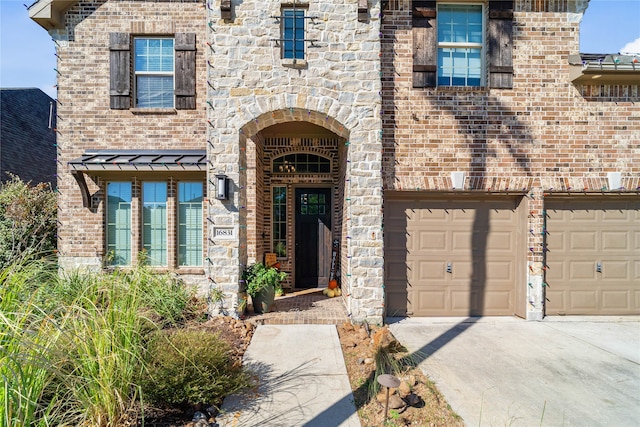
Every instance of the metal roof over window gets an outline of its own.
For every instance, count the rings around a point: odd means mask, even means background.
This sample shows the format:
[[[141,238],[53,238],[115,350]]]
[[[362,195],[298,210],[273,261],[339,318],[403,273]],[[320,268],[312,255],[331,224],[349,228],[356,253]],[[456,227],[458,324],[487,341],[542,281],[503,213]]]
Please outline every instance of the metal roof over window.
[[[95,151],[87,151],[80,157],[73,160],[68,163],[73,170],[81,172],[101,171],[206,171],[206,150],[97,150]]]

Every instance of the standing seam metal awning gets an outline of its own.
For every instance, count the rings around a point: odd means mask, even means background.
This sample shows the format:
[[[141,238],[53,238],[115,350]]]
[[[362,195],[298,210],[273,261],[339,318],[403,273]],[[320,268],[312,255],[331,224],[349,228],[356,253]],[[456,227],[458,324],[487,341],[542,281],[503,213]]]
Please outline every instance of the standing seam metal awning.
[[[81,190],[84,207],[90,207],[90,196],[84,174],[94,174],[99,175],[100,172],[136,171],[149,172],[164,172],[168,171],[175,172],[199,171],[206,172],[206,150],[97,150],[85,152],[81,157],[68,162],[72,174],[76,180]]]
[[[138,151],[130,150],[99,150],[85,152],[82,156],[69,162],[69,166],[75,171],[83,172],[100,171],[194,171],[206,170],[206,150],[142,150]]]

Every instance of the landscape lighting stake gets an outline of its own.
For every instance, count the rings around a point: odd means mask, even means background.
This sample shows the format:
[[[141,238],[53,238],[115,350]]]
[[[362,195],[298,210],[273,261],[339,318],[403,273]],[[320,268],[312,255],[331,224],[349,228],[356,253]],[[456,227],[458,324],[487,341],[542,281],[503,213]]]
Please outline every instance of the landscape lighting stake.
[[[397,388],[400,384],[400,380],[396,377],[392,375],[387,374],[383,374],[377,377],[378,383],[386,387],[387,387],[385,405],[384,422],[386,423],[388,416],[388,407],[390,392],[390,388]]]

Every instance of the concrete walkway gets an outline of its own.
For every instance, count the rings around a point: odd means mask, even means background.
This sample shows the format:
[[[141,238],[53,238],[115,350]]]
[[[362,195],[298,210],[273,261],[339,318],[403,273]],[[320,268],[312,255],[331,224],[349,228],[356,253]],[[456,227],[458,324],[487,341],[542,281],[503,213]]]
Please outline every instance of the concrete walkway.
[[[548,317],[542,322],[530,322],[514,318],[469,318],[387,319],[394,336],[414,354],[422,369],[435,383],[453,409],[460,415],[468,426],[617,426],[640,426],[640,316],[626,317]]]
[[[220,426],[246,427],[250,426],[273,427],[291,427],[295,426],[314,427],[332,427],[336,426],[359,427],[360,423],[356,411],[336,328],[334,325],[259,325],[244,356],[244,363],[260,377],[257,389],[243,395],[227,397],[222,406],[223,415],[216,418]]]

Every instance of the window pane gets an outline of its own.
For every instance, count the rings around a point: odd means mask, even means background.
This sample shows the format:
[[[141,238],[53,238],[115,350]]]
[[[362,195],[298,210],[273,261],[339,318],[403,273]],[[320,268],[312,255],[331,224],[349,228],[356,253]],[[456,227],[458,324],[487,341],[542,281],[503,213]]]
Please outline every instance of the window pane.
[[[480,86],[481,82],[482,67],[481,60],[481,50],[470,48],[440,48],[438,51],[438,85],[469,86]]]
[[[330,173],[330,161],[329,159],[312,154],[299,153],[297,154],[290,154],[274,159],[273,164],[273,171],[277,173]]]
[[[439,5],[437,15],[438,41],[452,43],[482,43],[482,5]]]
[[[178,185],[178,265],[183,266],[201,266],[203,259],[203,248],[202,244],[203,234],[202,201],[203,203],[203,186],[201,182],[180,182]]]
[[[173,94],[174,90],[173,85],[173,76],[141,76],[140,74],[137,78],[137,106],[141,108],[169,108],[173,107]]]
[[[283,46],[283,57],[291,59],[304,59],[304,38],[305,34],[304,25],[304,10],[284,9],[283,12],[282,28]]]
[[[135,39],[135,72],[157,72],[172,73],[174,70],[174,56],[173,39]]]
[[[107,185],[107,227],[106,231],[107,251],[111,258],[111,265],[130,265],[131,261],[131,183],[127,182],[109,182]]]
[[[143,248],[147,253],[149,265],[167,265],[167,219],[166,215],[167,195],[167,186],[165,182],[144,182],[142,189],[143,200],[142,204],[143,212]]]
[[[274,214],[273,215],[272,227],[273,233],[273,252],[275,252],[278,257],[287,257],[286,238],[287,235],[286,230],[287,225],[286,210],[286,187],[273,187],[273,197],[272,201]]]

